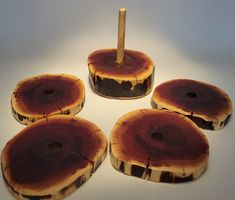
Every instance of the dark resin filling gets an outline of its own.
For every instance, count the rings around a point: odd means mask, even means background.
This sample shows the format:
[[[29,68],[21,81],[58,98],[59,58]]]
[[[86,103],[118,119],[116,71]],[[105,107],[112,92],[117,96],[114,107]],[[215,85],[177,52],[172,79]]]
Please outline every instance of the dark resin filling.
[[[129,81],[123,81],[120,83],[112,79],[108,79],[106,78],[102,79],[98,76],[97,76],[92,79],[95,91],[105,96],[114,97],[134,97],[143,96],[147,94],[151,89],[153,81],[153,73],[152,75],[145,79],[143,83],[139,83],[134,86],[134,88],[132,88],[133,86],[131,82]]]

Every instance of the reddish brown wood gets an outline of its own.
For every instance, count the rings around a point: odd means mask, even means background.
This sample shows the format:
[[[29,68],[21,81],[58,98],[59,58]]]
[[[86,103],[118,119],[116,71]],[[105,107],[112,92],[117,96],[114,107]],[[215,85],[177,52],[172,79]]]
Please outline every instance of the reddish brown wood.
[[[26,79],[20,82],[17,86],[12,96],[12,107],[15,118],[22,123],[28,124],[46,116],[57,114],[75,114],[81,110],[83,106],[85,98],[84,86],[81,80],[74,76],[61,74],[62,75],[42,75]]]
[[[90,79],[94,90],[99,94],[106,97],[123,99],[127,99],[136,98],[144,96],[150,92],[152,88],[154,76],[154,65],[151,59],[146,55],[140,52],[131,50],[125,50],[123,62],[119,64],[116,61],[116,49],[101,49],[90,54],[88,58],[88,66],[90,75]]]
[[[66,189],[67,190],[72,187],[78,188],[81,184],[85,182],[98,167],[105,157],[107,150],[107,145],[106,138],[98,127],[92,123],[77,117],[67,116],[56,116],[43,119],[38,121],[24,129],[7,143],[2,153],[1,159],[3,174],[8,185],[15,196],[26,195],[30,196],[47,195],[51,195],[51,198],[56,198],[56,195],[60,194],[60,196],[67,195]]]
[[[120,64],[116,62],[116,49],[103,49],[94,52],[88,57],[89,63],[87,64],[91,64],[95,65],[95,66],[96,71],[99,71],[111,76],[117,75],[126,76],[131,76],[136,75],[142,72],[148,68],[148,66],[152,64],[152,61],[144,54],[140,52],[131,50],[125,50],[124,55],[124,62]]]
[[[227,122],[232,112],[232,104],[230,99],[228,95],[223,91],[217,87],[209,84],[193,80],[185,79],[177,79],[163,83],[156,87],[153,93],[152,100],[154,107],[164,108],[181,113],[189,117],[200,127],[212,130],[222,128],[226,124],[225,121]]]
[[[160,176],[156,177],[150,175],[152,171],[162,174],[166,172],[170,172],[174,178],[169,182],[177,182],[176,179],[183,178],[186,182],[186,177],[192,176],[191,180],[197,178],[205,169],[208,158],[209,148],[208,141],[197,126],[188,119],[178,114],[170,112],[148,109],[144,109],[131,112],[119,119],[112,131],[110,139],[111,147],[111,160],[114,167],[119,170],[127,174],[156,181],[161,182]],[[184,170],[187,176],[183,176]]]

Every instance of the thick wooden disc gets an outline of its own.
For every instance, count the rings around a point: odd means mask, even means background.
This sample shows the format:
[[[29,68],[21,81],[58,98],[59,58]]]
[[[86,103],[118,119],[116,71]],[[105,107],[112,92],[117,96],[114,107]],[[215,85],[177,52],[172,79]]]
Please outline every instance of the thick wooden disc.
[[[194,121],[198,126],[205,129],[216,130],[220,129],[226,125],[232,113],[232,103],[230,98],[224,91],[217,87],[209,84],[193,80],[185,79],[175,79],[163,83],[156,87],[153,93],[152,98],[152,107],[160,109],[162,108],[174,111],[182,114],[188,117]]]
[[[72,116],[64,116],[53,116],[46,119],[42,119],[30,125],[24,129],[9,141],[4,148],[1,155],[2,174],[8,188],[13,195],[18,199],[24,200],[39,199],[55,200],[63,198],[74,191],[89,179],[105,158],[107,151],[107,143],[106,138],[100,129],[94,124],[84,119]]]
[[[160,182],[183,182],[196,179],[203,173],[207,166],[209,154],[209,147],[207,139],[198,127],[189,119],[183,116],[173,112],[156,110],[154,109],[143,109],[131,112],[125,115],[118,120],[111,133],[110,140],[110,154],[111,162],[114,168],[128,175],[134,176],[153,181]]]
[[[90,80],[94,91],[103,96],[111,98],[126,99],[138,98],[146,95],[151,92],[153,83],[154,75],[154,65],[152,61],[148,56],[141,52],[130,50],[125,50],[124,58],[124,62],[121,64],[116,63],[116,49],[102,49],[96,51],[89,55],[88,60],[88,65],[90,76]]]
[[[13,93],[11,101],[12,109],[15,119],[21,123],[25,124],[29,124],[38,120],[45,117],[57,114],[61,114],[74,115],[80,111],[83,107],[85,99],[85,89],[83,84],[81,80],[75,76],[63,74],[53,75],[55,74],[47,74],[33,77],[25,79],[18,83]]]

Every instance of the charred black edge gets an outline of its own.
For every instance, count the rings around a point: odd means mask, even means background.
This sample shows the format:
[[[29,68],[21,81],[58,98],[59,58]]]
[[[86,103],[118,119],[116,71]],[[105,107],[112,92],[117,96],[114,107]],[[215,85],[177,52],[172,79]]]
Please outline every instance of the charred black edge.
[[[122,83],[118,83],[115,79],[104,78],[103,80],[100,76],[94,74],[93,76],[90,72],[90,80],[92,83],[93,89],[96,93],[101,94],[108,97],[114,97],[118,98],[125,97],[123,98],[140,97],[146,95],[150,91],[151,91],[154,80],[154,68],[152,74],[145,79],[143,83],[139,83],[135,85],[133,91],[131,88],[133,87],[131,82],[127,80],[128,81],[122,81]]]
[[[222,122],[220,123],[220,127],[222,127],[226,125],[227,125],[228,122],[231,117],[231,113],[230,115],[228,115],[226,119]]]
[[[124,173],[125,169],[124,166],[124,162],[122,160],[121,163],[119,167],[119,170]]]
[[[207,121],[199,117],[197,117],[190,115],[184,115],[193,121],[197,126],[203,129],[214,130],[213,123],[212,121]]]
[[[213,123],[213,121],[207,121],[202,118],[191,115],[184,115],[193,121],[197,126],[203,129],[214,130]],[[228,122],[231,116],[231,114],[227,116],[224,121],[221,122],[220,125],[221,128],[225,126]],[[158,109],[158,105],[152,100],[151,99],[151,104],[152,108],[157,109]],[[170,109],[163,108],[162,109],[168,110]],[[182,114],[178,112],[174,112],[177,113],[182,115]]]
[[[52,195],[48,195],[36,196],[26,195],[22,194],[23,197],[28,199],[31,200],[37,200],[48,199],[52,198]]]
[[[132,165],[131,168],[131,175],[137,177],[141,178],[144,174],[146,170],[145,168],[140,166],[134,165]]]
[[[162,172],[161,176],[160,177],[160,182],[171,183],[177,183],[186,182],[194,180],[193,178],[193,174],[191,174],[188,176],[183,177],[179,177],[175,176],[172,172]]]
[[[15,111],[12,104],[11,103],[12,112],[15,119],[20,122],[23,123],[24,120],[29,121],[29,118],[24,116],[20,114]],[[33,121],[31,122],[34,122],[34,118]]]

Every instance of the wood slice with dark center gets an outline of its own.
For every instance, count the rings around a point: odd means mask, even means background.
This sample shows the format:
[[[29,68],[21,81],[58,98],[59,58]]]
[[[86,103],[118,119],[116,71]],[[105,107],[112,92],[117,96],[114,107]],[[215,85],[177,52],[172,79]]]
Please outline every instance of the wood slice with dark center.
[[[165,82],[156,87],[153,93],[152,98],[152,107],[161,109],[162,108],[174,111],[182,114],[188,117],[194,121],[198,126],[205,129],[216,130],[220,129],[226,125],[232,113],[232,103],[230,97],[221,89],[215,86],[205,83],[193,80],[185,79],[176,79],[169,81]]]
[[[18,199],[30,200],[33,199],[61,199],[74,191],[89,179],[105,158],[107,151],[107,142],[105,137],[101,130],[94,124],[86,120],[72,116],[53,116],[46,119],[42,119],[30,125],[24,129],[9,141],[4,148],[1,155],[1,159],[2,173],[7,186],[11,193]]]
[[[88,60],[88,65],[90,76],[90,80],[94,91],[103,96],[111,98],[126,99],[138,98],[146,95],[151,92],[153,83],[154,75],[154,65],[152,61],[148,56],[141,52],[130,50],[125,50],[123,63],[120,64],[116,63],[116,49],[101,49],[103,50],[98,50],[89,55]]]
[[[209,154],[209,147],[207,139],[198,127],[189,119],[181,115],[171,112],[152,109],[143,109],[128,113],[119,119],[116,124],[111,133],[110,140],[110,154],[111,162],[114,168],[128,175],[134,176],[158,182],[183,182],[196,179],[203,173],[207,166]]]
[[[16,87],[12,96],[11,102],[13,114],[17,121],[24,124],[29,124],[38,120],[45,117],[57,114],[65,114],[74,115],[81,110],[84,104],[85,98],[85,89],[83,84],[81,80],[74,76],[70,75],[60,74],[62,75],[42,75],[29,78],[22,81],[18,83]]]

